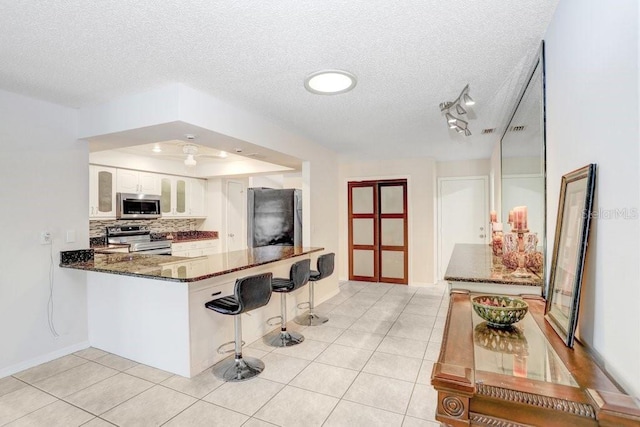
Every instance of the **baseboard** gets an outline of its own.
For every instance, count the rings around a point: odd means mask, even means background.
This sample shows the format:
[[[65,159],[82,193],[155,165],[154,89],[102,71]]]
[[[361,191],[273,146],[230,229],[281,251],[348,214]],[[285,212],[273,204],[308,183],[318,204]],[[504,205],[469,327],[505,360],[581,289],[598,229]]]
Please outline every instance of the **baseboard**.
[[[2,369],[0,369],[0,378],[6,377],[30,368],[76,352],[85,349],[89,347],[89,341],[85,341],[39,356]]]
[[[408,286],[413,287],[425,287],[432,286],[437,284],[437,282],[413,282],[408,284]],[[345,283],[349,282],[349,280],[345,278],[339,278],[339,284],[341,285]]]
[[[409,287],[427,287],[436,285],[436,283],[426,282],[413,282],[408,284]]]

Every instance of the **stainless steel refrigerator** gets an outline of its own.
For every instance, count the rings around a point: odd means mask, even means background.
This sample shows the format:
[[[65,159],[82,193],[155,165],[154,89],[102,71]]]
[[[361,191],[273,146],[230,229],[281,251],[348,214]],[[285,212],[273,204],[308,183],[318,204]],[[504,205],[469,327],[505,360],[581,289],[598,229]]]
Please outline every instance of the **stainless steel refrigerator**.
[[[248,199],[247,207],[248,215],[248,226],[247,230],[248,242],[248,247],[257,247],[273,245],[290,246],[302,246],[302,191],[297,189],[248,188]]]

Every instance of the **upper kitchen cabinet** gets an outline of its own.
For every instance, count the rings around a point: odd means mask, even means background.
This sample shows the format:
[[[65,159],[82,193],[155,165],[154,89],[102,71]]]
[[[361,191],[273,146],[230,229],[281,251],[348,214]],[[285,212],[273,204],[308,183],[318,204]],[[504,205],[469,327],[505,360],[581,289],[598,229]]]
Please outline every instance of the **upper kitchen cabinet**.
[[[116,214],[116,168],[105,167],[101,166],[89,165],[90,177],[89,181],[90,189],[90,210],[89,214],[91,218],[115,218]]]
[[[130,193],[136,193],[151,194],[155,195],[160,194],[160,175],[153,173],[123,169],[117,169],[117,192]]]
[[[205,181],[201,179],[173,176],[163,176],[160,181],[161,209],[163,217],[205,217]]]
[[[188,205],[187,207],[188,215],[194,217],[205,217],[205,193],[206,181],[202,179],[197,179],[193,178],[188,180],[187,187],[188,195],[187,199]]]

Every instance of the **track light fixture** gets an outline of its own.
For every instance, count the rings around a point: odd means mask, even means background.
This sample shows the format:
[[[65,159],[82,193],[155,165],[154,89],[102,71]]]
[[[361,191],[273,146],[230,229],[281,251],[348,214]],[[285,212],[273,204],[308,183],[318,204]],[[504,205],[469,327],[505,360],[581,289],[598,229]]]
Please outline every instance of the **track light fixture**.
[[[471,132],[468,128],[468,122],[452,115],[450,111],[455,107],[455,111],[459,115],[467,114],[467,110],[461,105],[470,106],[476,104],[469,94],[469,83],[463,89],[458,97],[453,101],[449,101],[443,102],[439,105],[441,112],[445,113],[445,117],[450,129],[453,129],[466,136],[470,136]]]

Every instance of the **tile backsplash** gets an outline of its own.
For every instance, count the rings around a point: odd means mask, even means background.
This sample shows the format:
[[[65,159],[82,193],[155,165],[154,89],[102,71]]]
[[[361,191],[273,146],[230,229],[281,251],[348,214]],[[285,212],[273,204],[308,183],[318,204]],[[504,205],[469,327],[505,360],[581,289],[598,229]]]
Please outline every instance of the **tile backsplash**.
[[[155,220],[132,220],[128,221],[118,220],[90,220],[89,238],[100,238],[106,236],[106,227],[122,225],[147,225],[151,227],[151,232],[156,233],[186,231],[190,231],[197,230],[202,224],[204,220],[200,219],[185,218],[161,219]]]

